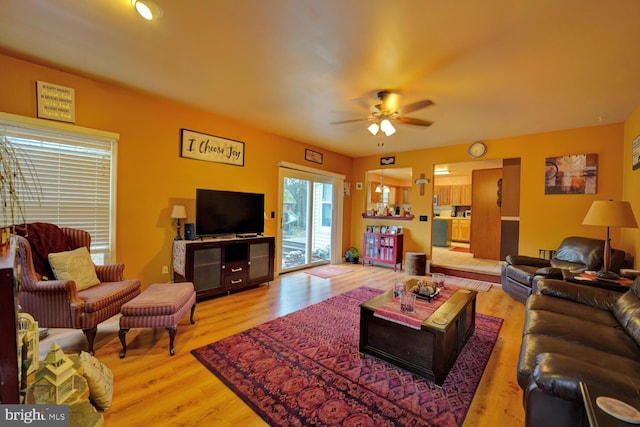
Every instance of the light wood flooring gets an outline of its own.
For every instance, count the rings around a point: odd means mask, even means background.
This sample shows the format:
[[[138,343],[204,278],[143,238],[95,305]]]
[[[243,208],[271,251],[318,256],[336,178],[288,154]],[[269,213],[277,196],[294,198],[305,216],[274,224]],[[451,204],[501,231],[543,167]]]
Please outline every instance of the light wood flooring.
[[[443,267],[452,268],[464,271],[475,272],[491,275],[498,277],[501,273],[501,261],[477,258],[471,253],[458,252],[450,249],[457,247],[469,248],[469,244],[455,242],[449,247],[432,247],[431,260],[431,265]]]
[[[175,344],[176,354],[172,358],[168,352],[168,335],[165,329],[133,329],[127,334],[128,351],[125,359],[119,359],[118,318],[114,317],[100,325],[96,342],[96,356],[112,370],[115,377],[113,406],[105,414],[105,426],[266,426],[265,422],[190,354],[190,350],[207,344],[357,287],[364,285],[387,290],[394,281],[409,276],[383,267],[342,264],[354,272],[327,279],[316,278],[301,271],[282,275],[266,286],[239,293],[199,302],[195,314],[196,324],[190,326],[187,315],[179,324]],[[503,292],[498,284],[488,292],[480,292],[477,299],[477,312],[504,318],[504,322],[498,339],[463,426],[524,426],[524,415],[521,392],[516,380],[516,369],[524,317],[524,307]],[[85,342],[81,331],[63,330],[52,330],[50,335],[41,342],[40,355],[44,354],[54,340],[59,343],[68,354],[85,348]]]

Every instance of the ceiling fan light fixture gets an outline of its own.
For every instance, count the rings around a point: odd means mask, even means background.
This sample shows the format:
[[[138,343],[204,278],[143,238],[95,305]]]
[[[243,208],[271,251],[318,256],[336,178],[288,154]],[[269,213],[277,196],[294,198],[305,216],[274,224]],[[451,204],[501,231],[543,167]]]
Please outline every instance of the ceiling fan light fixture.
[[[159,18],[163,15],[163,11],[159,5],[155,1],[151,0],[131,0],[132,4],[140,16],[147,20],[151,20]]]
[[[386,118],[381,121],[380,125],[380,129],[384,132],[386,136],[391,136],[397,131],[391,123],[390,120]]]
[[[375,136],[378,132],[380,128],[378,124],[376,122],[372,122],[367,128],[370,133]]]

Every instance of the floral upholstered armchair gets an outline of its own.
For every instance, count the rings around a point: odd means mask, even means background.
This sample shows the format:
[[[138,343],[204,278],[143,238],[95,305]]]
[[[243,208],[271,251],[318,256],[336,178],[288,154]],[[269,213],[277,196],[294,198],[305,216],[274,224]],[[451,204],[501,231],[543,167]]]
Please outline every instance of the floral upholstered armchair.
[[[59,228],[55,225],[43,223],[27,224],[24,230],[20,226],[16,227],[17,234],[24,234],[25,237],[17,235],[20,271],[19,280],[19,303],[23,311],[32,315],[41,327],[82,329],[88,341],[88,352],[94,354],[94,341],[97,331],[97,325],[120,312],[121,306],[141,293],[141,285],[139,280],[125,280],[123,276],[124,264],[97,266],[88,257],[91,238],[89,233],[83,230],[72,228]],[[66,249],[59,252],[51,252],[52,247],[55,250]],[[48,266],[47,259],[52,261]],[[50,242],[57,242],[54,246]]]

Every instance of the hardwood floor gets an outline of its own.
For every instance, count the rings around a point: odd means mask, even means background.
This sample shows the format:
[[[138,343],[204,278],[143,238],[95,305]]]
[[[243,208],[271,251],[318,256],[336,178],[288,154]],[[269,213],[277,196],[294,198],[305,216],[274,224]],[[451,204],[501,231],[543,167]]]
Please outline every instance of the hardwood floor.
[[[168,352],[168,334],[166,330],[132,329],[127,335],[127,355],[123,360],[118,357],[121,346],[117,335],[118,325],[117,317],[111,319],[100,326],[96,340],[96,356],[112,370],[115,377],[113,406],[104,414],[106,426],[191,426],[204,425],[227,426],[265,426],[265,422],[190,354],[191,350],[354,288],[364,285],[387,290],[394,281],[410,276],[382,267],[342,264],[354,272],[323,280],[300,271],[283,275],[271,283],[252,290],[199,302],[195,314],[196,324],[190,326],[187,315],[179,324],[175,343],[176,355],[171,357]],[[504,318],[504,324],[463,426],[524,426],[524,413],[522,405],[522,393],[516,381],[516,368],[524,316],[524,306],[505,294],[498,284],[488,292],[478,292],[477,312]],[[86,346],[81,331],[55,330],[41,343],[40,354],[45,354],[52,342],[58,342],[67,353],[78,351]]]

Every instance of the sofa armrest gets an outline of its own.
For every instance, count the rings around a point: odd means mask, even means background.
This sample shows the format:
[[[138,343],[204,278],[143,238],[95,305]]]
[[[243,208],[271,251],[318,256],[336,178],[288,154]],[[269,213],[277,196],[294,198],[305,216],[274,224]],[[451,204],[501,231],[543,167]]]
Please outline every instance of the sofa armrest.
[[[65,292],[75,296],[77,298],[76,286],[74,281],[68,280],[43,280],[30,283],[21,283],[20,288],[20,292],[37,293],[48,293]]]
[[[540,353],[536,359],[536,366],[532,374],[532,379],[536,386],[546,393],[560,398],[581,404],[582,398],[579,383],[583,382],[614,393],[637,395],[636,384],[640,384],[640,377],[631,377],[613,368],[606,369],[584,361],[556,353]]]
[[[124,264],[112,264],[110,265],[97,265],[95,269],[96,269],[96,274],[100,282],[116,282],[125,280],[123,272],[125,267]]]
[[[548,267],[550,266],[550,262],[544,259],[521,255],[507,255],[505,259],[508,264],[513,265],[525,265],[534,266],[539,268]]]
[[[536,272],[536,275],[543,276],[545,277],[543,278],[563,279],[562,268],[552,267],[548,267],[539,268]]]
[[[577,284],[555,279],[543,279],[537,283],[537,293],[543,295],[547,295],[568,300],[601,309],[611,311],[616,300],[622,295],[618,292],[604,289],[587,285]]]
[[[41,327],[64,328],[75,328],[77,324],[78,313],[83,309],[84,301],[78,296],[75,282],[70,280],[48,280],[21,284],[19,291],[19,300],[23,310],[37,319]]]

